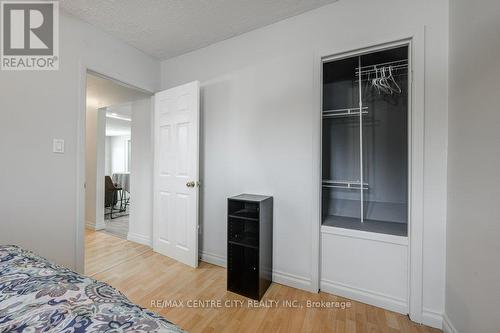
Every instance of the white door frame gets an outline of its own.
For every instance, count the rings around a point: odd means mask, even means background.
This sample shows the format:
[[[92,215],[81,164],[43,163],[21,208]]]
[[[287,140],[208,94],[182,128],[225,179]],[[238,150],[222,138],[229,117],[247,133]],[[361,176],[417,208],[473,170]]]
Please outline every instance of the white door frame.
[[[409,99],[410,110],[408,135],[409,139],[409,194],[408,271],[408,304],[410,320],[421,324],[423,320],[423,259],[424,173],[424,131],[425,97],[424,87],[425,79],[425,27],[422,27],[419,31],[397,36],[380,42],[355,46],[348,49],[327,50],[316,53],[314,57],[314,91],[316,95],[316,102],[314,116],[314,121],[318,130],[314,131],[312,143],[313,158],[312,169],[313,181],[316,195],[312,200],[312,239],[311,266],[312,270],[311,291],[315,292],[319,291],[321,252],[320,248],[321,224],[321,143],[322,69],[323,59],[343,55],[348,56],[382,48],[400,43],[408,43],[410,48],[409,56],[412,68]]]
[[[86,86],[88,73],[113,81],[123,86],[138,90],[151,95],[155,93],[154,88],[145,86],[136,82],[132,82],[119,73],[114,71],[104,70],[98,64],[90,65],[80,60],[78,68],[78,78],[79,84],[78,88],[77,109],[77,121],[76,125],[77,129],[76,154],[77,155],[76,166],[76,216],[75,239],[75,271],[84,274],[85,252],[85,162],[86,158],[85,153],[86,129]]]

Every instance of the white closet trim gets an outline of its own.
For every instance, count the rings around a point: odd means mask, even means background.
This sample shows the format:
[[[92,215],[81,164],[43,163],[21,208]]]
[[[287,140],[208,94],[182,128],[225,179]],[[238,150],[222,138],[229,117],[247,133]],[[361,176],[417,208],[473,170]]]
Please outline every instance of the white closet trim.
[[[314,120],[318,130],[313,133],[312,150],[315,157],[312,162],[312,170],[313,182],[316,186],[316,194],[312,199],[311,210],[312,222],[312,245],[311,260],[312,272],[311,291],[319,291],[321,253],[320,249],[321,219],[321,158],[321,135],[322,95],[321,90],[322,64],[328,57],[339,59],[338,54],[347,57],[359,54],[361,50],[368,52],[386,47],[391,47],[408,44],[410,48],[409,61],[410,74],[411,78],[409,100],[411,108],[409,132],[409,149],[410,161],[409,165],[410,189],[409,205],[410,207],[408,240],[409,244],[408,259],[408,306],[410,319],[418,323],[423,323],[423,227],[424,205],[423,195],[424,183],[424,132],[425,96],[424,86],[425,70],[425,25],[416,32],[404,34],[394,37],[392,42],[375,43],[368,47],[360,45],[349,50],[322,50],[314,54],[314,90],[316,97]]]

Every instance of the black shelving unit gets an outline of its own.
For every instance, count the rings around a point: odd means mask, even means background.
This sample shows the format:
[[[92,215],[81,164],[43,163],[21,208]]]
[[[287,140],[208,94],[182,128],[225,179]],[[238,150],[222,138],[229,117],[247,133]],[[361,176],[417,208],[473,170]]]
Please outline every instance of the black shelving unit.
[[[227,251],[228,255],[227,286],[228,290],[253,299],[260,300],[271,283],[272,279],[272,252],[273,198],[269,196],[242,194],[228,199],[228,238]]]

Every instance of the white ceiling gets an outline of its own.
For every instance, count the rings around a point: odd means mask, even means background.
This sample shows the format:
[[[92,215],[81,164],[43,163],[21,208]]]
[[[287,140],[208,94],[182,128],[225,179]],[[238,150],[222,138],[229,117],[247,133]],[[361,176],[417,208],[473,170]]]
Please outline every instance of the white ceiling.
[[[122,0],[118,1],[92,0],[64,0],[59,3],[63,9],[146,53],[159,59],[167,59],[214,43],[284,19],[319,7],[337,1],[335,0]]]
[[[150,95],[138,90],[127,87],[114,81],[97,76],[89,73],[87,76],[87,89],[86,94],[87,100],[87,104],[92,107],[99,108],[122,104],[134,101],[141,99],[148,98]]]
[[[125,135],[130,136],[131,134],[131,125],[132,107],[131,103],[110,106],[106,108],[106,136],[121,136]]]
[[[126,118],[130,119],[132,115],[132,108],[131,103],[124,103],[126,104],[114,105],[110,106],[106,108],[108,114],[116,114],[125,118]]]
[[[106,108],[106,136],[130,135],[131,127],[131,122],[123,119],[131,119],[131,102],[142,99],[150,98],[150,95],[140,91],[120,84],[114,81],[97,76],[89,73],[87,76],[87,106],[91,108]]]
[[[130,122],[118,119],[110,118],[106,118],[106,124],[105,135],[108,136],[130,136],[131,134],[131,124]]]

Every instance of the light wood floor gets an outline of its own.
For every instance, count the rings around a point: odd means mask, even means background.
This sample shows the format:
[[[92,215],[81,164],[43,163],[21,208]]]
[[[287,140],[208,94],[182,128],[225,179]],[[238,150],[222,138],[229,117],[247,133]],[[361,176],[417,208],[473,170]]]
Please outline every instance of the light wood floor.
[[[198,269],[193,269],[176,261],[153,252],[149,248],[100,232],[86,231],[86,274],[110,284],[121,291],[134,302],[159,313],[189,332],[253,332],[336,332],[384,332],[394,333],[398,332],[427,333],[441,331],[412,323],[406,316],[354,301],[350,308],[307,308],[307,301],[333,301],[343,302],[350,301],[323,292],[315,294],[273,283],[262,300],[273,307],[252,308],[248,306],[246,298],[226,291],[226,269],[202,262]],[[243,306],[228,307],[224,307],[227,301],[243,301]],[[283,306],[283,301],[289,301],[293,308]],[[279,302],[279,306],[270,303],[271,300]],[[219,302],[209,306],[208,301]]]
[[[86,246],[85,251],[85,275],[92,276],[99,272],[104,271],[129,260],[132,260],[139,255],[146,252],[151,251],[151,249],[146,246],[136,243],[102,232],[98,232],[86,230],[86,237],[85,242]]]

